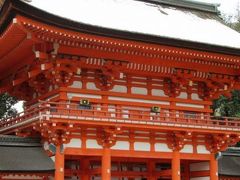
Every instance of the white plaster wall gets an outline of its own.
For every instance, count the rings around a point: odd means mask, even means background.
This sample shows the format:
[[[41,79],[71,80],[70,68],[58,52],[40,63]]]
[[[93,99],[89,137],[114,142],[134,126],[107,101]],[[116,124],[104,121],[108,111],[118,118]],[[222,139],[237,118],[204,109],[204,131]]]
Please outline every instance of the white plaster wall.
[[[92,90],[100,90],[96,87],[95,83],[91,82],[89,82],[86,84],[86,88]]]
[[[126,86],[118,85],[114,85],[112,90],[110,91],[115,92],[127,93],[127,87]]]
[[[132,87],[131,90],[132,93],[135,94],[147,95],[147,89],[146,88],[138,87]]]
[[[185,145],[180,152],[183,153],[193,153],[193,146],[191,145]]]
[[[64,144],[64,148],[70,147],[75,148],[80,148],[82,144],[82,143],[81,139],[73,138],[73,140],[72,138],[68,144]]]
[[[205,145],[198,145],[197,148],[197,153],[202,154],[209,154],[211,153],[207,150]]]
[[[90,98],[101,99],[102,98],[101,95],[96,95],[88,94],[74,93],[67,93],[67,97],[70,99],[73,97],[79,97],[86,98]]]
[[[134,150],[145,151],[150,151],[150,143],[140,142],[135,142],[134,145]]]
[[[129,150],[130,148],[130,143],[127,141],[117,141],[115,145],[111,147],[111,149],[118,150]]]
[[[176,98],[187,99],[187,93],[185,92],[181,92],[179,96]]]
[[[199,108],[203,109],[204,107],[204,105],[191,104],[185,103],[176,103],[176,106],[186,107]]]
[[[69,87],[76,88],[82,88],[82,82],[80,81],[73,81],[72,85]]]
[[[203,100],[201,99],[200,99],[198,94],[196,93],[192,93],[191,95],[191,99],[194,100]]]
[[[113,96],[109,96],[109,100],[125,101],[130,102],[134,102],[143,103],[158,104],[169,105],[171,104],[167,101],[159,101],[149,100],[139,99],[129,98],[117,97]]]
[[[86,142],[86,147],[88,148],[101,149],[102,149],[102,146],[99,145],[96,140],[94,140],[88,139]]]
[[[155,151],[160,152],[171,152],[173,151],[169,148],[168,148],[167,144],[163,143],[155,143],[154,147],[155,145]]]
[[[158,96],[167,97],[169,96],[165,95],[163,90],[156,89],[152,89],[151,93],[152,93],[153,96]]]
[[[209,166],[209,162],[201,162],[197,163],[194,163],[190,164],[190,171],[208,171],[210,169]]]

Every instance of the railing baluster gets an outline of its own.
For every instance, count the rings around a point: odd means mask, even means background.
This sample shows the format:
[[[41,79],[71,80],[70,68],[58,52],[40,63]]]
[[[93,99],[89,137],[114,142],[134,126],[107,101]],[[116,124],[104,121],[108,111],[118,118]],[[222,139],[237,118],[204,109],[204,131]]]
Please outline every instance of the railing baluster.
[[[23,113],[19,113],[15,118],[9,118],[0,120],[0,128],[5,127],[9,127],[18,123],[23,122],[31,118],[38,116],[40,117],[40,114],[53,115],[58,115],[62,118],[77,118],[82,117],[86,119],[94,119],[99,118],[100,120],[109,121],[112,119],[117,122],[123,119],[125,123],[131,123],[154,122],[165,122],[179,124],[185,124],[186,126],[193,125],[200,125],[208,127],[221,127],[240,128],[240,123],[239,119],[235,118],[217,117],[219,118],[213,117],[209,115],[205,115],[201,113],[193,115],[189,113],[189,115],[184,112],[178,111],[173,111],[163,110],[159,113],[154,113],[150,112],[150,108],[136,107],[117,105],[112,104],[110,105],[106,104],[98,105],[92,105],[91,109],[81,109],[78,104],[69,103],[47,102],[42,101],[37,106],[31,107]]]

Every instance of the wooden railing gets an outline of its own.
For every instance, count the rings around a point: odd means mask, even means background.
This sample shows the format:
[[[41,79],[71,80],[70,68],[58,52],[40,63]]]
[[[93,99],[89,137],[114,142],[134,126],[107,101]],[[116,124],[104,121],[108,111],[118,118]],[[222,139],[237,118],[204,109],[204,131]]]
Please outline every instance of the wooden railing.
[[[240,120],[236,118],[218,117],[213,117],[209,115],[204,115],[201,113],[172,112],[170,112],[167,110],[161,110],[160,113],[154,113],[150,111],[150,109],[146,108],[126,106],[102,105],[93,105],[89,107],[85,106],[81,106],[78,104],[63,103],[45,102],[41,102],[36,106],[28,109],[23,113],[18,114],[15,118],[3,119],[0,122],[0,133],[2,128],[10,127],[19,124],[26,122],[32,123],[32,121],[43,120],[47,118],[50,119],[61,119],[82,121],[86,121],[109,122],[113,123],[136,124],[141,124],[152,125],[188,127],[197,128],[203,128],[207,129],[216,128],[218,129],[231,128],[235,130],[240,130]]]

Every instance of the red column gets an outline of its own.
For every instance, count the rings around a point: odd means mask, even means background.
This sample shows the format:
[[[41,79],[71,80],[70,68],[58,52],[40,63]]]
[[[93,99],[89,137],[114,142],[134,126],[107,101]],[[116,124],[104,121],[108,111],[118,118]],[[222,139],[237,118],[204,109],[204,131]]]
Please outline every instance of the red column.
[[[180,155],[179,151],[175,150],[174,149],[172,156],[172,180],[180,180],[181,176],[180,173]]]
[[[218,180],[218,162],[215,157],[215,153],[211,153],[210,164],[210,180]]]
[[[89,180],[89,170],[88,172],[89,168],[89,160],[88,160],[85,158],[84,157],[81,161],[81,167],[83,174],[81,176],[81,180]]]
[[[100,179],[105,180],[111,180],[111,151],[109,147],[103,146],[102,164],[102,178]]]
[[[64,180],[64,155],[62,152],[61,154],[60,145],[57,145],[56,147],[55,162],[55,180]]]
[[[148,180],[156,180],[156,177],[154,176],[155,168],[155,162],[152,160],[148,162],[148,174],[149,172],[148,176]]]

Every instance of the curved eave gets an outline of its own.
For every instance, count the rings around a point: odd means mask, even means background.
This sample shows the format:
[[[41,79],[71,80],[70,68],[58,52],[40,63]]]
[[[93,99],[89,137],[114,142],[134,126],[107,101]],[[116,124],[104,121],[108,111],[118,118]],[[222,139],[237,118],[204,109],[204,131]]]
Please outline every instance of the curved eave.
[[[17,23],[12,21],[2,34],[0,36],[0,42],[1,46],[0,55],[0,79],[4,78],[20,67],[24,66],[24,62],[28,63],[29,61],[29,57],[32,56],[33,52],[31,51],[33,43],[35,43],[30,39],[28,39],[27,34],[27,33],[22,30],[18,25]]]
[[[8,25],[10,21],[11,23],[12,18],[19,14],[38,21],[65,29],[72,30],[78,32],[109,37],[117,38],[121,39],[137,41],[162,45],[166,45],[171,46],[185,48],[198,50],[212,52],[224,54],[235,55],[240,56],[240,50],[235,48],[226,47],[208,44],[196,42],[188,41],[177,39],[163,37],[148,35],[111,29],[86,24],[73,21],[45,12],[27,4],[18,0],[6,0],[1,10],[0,15],[0,33],[4,32],[5,29]]]

